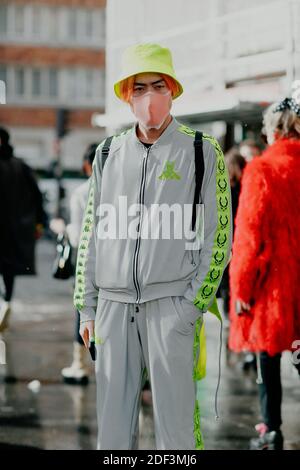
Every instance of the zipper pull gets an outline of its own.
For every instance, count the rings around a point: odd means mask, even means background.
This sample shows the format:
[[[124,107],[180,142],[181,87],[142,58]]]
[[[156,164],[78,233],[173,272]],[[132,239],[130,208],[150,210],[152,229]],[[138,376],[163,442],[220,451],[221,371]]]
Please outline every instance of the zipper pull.
[[[137,312],[139,312],[139,308],[138,305],[136,305],[135,310]]]

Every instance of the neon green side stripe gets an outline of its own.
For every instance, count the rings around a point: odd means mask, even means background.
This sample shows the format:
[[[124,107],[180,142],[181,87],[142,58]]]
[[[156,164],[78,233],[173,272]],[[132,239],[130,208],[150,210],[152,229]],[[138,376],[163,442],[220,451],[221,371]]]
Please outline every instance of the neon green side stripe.
[[[193,380],[197,382],[205,377],[206,373],[206,342],[204,325],[204,321],[200,318],[196,321],[194,338],[193,351]],[[195,448],[199,450],[203,450],[204,448],[203,438],[202,436],[200,424],[200,412],[198,400],[196,399],[194,411],[194,428]]]
[[[85,306],[85,277],[88,246],[92,235],[94,220],[94,189],[95,191],[94,173],[91,178],[91,183],[89,191],[88,202],[85,210],[83,227],[78,251],[76,269],[76,275],[74,295],[74,307],[81,311]],[[114,136],[114,140],[123,136],[132,131],[132,127],[119,134]],[[99,152],[105,143],[105,138],[99,145],[96,152]],[[96,343],[99,344],[99,339],[96,338]],[[95,156],[94,165],[96,162],[96,158]]]
[[[195,446],[196,450],[204,450],[204,443],[202,435],[200,428],[200,409],[198,399],[196,399],[194,413],[194,428]]]
[[[217,160],[216,181],[216,195],[217,203],[218,223],[214,241],[210,266],[209,270],[203,282],[196,295],[194,303],[201,311],[209,311],[215,315],[221,322],[222,319],[217,306],[215,295],[221,276],[227,264],[227,252],[230,233],[230,200],[231,200],[228,174],[222,151],[217,141],[212,137],[203,133],[203,139],[208,141],[214,146]],[[195,331],[193,351],[194,362],[193,377],[194,381],[201,380],[206,374],[206,341],[205,336],[204,323],[199,319],[196,324]],[[194,432],[196,449],[202,450],[204,447],[203,440],[200,428],[200,410],[198,400],[196,400],[194,415]],[[180,125],[178,131],[194,138],[196,131],[185,125]]]
[[[81,310],[83,309],[85,305],[84,301],[85,297],[85,277],[87,258],[88,246],[92,235],[94,219],[94,176],[92,176],[90,185],[87,205],[85,211],[82,231],[79,246],[77,258],[76,271],[76,277],[74,295],[74,304],[76,309]]]
[[[184,125],[180,125],[177,129],[178,131],[183,133],[192,137],[196,137],[195,136],[196,131],[189,127]]]
[[[200,319],[197,320],[195,327],[195,332],[193,350],[194,367],[193,372],[193,377],[194,381],[198,381],[202,379],[206,376],[206,359],[207,355],[206,350],[206,338],[205,333],[204,320]]]
[[[209,141],[214,147],[217,159],[216,170],[216,193],[218,220],[217,230],[216,231],[209,270],[201,286],[198,291],[194,300],[194,304],[202,311],[207,311],[209,306],[213,303],[213,308],[209,309],[221,320],[218,312],[215,308],[215,296],[220,279],[228,261],[227,256],[228,244],[230,236],[230,203],[231,199],[228,173],[226,167],[223,153],[217,141],[211,136],[207,134],[203,134],[203,139]],[[196,132],[188,126],[182,125],[178,127],[179,131],[194,138]]]
[[[216,167],[216,191],[217,211],[218,223],[215,235],[210,266],[207,274],[203,282],[196,295],[194,303],[201,311],[207,311],[210,304],[214,301],[216,292],[223,272],[228,262],[227,250],[230,239],[230,206],[231,198],[228,173],[226,167],[223,153],[217,141],[211,136],[204,134],[203,138],[208,141],[214,146],[217,158]]]

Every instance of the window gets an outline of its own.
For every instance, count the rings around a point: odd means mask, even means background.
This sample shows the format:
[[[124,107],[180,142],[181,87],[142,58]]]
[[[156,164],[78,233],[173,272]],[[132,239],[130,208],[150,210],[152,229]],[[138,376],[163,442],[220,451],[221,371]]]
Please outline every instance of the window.
[[[77,34],[77,10],[75,9],[70,9],[68,13],[68,31],[69,37],[74,38],[76,38]]]
[[[52,97],[57,97],[58,95],[58,73],[57,69],[50,69],[49,72],[49,96]]]
[[[25,26],[25,10],[23,6],[15,6],[15,33],[18,35],[22,35],[24,34]]]
[[[41,95],[41,81],[42,83],[41,76],[41,71],[39,70],[33,70],[32,73],[32,95],[37,97]]]
[[[25,92],[25,76],[24,69],[16,69],[15,72],[15,91],[16,95],[23,96]]]
[[[83,46],[87,44],[103,46],[104,39],[105,17],[105,13],[104,9],[98,8],[89,8],[82,6],[77,8],[68,6],[60,6],[59,4],[55,6],[46,5],[47,2],[40,2],[36,1],[32,2],[15,2],[7,0],[0,0],[0,35],[4,35],[9,34],[15,40],[21,42],[26,35],[26,39],[37,43],[42,39],[52,42],[60,42],[68,44],[82,41]]]
[[[41,36],[42,20],[42,10],[39,6],[35,5],[33,5],[32,18],[32,31],[34,35],[34,36],[39,37]]]
[[[96,10],[94,16],[93,21],[94,19],[94,36],[99,39],[104,40],[105,34],[105,11],[103,10]]]
[[[89,99],[93,97],[94,93],[94,71],[92,70],[86,70],[85,73],[85,81],[84,79],[85,87],[85,92],[84,96]]]
[[[79,69],[76,68],[72,69],[66,69],[63,71],[64,83],[64,98],[67,100],[72,100],[80,105],[85,103],[90,104],[96,99],[98,100],[104,98],[103,81],[102,74],[97,69],[91,68],[83,68]]]
[[[91,10],[86,10],[85,12],[84,31],[84,36],[89,38],[93,37],[93,11]]]
[[[67,70],[67,94],[68,98],[75,99],[77,96],[77,75],[76,70]]]
[[[23,103],[23,102],[56,104],[68,101],[80,106],[85,104],[90,105],[96,100],[104,100],[104,78],[103,73],[94,68],[51,68],[25,67],[10,65],[0,64],[0,80],[9,85],[7,90],[9,101],[15,103]]]
[[[6,33],[8,28],[7,27],[7,20],[8,14],[7,9],[7,5],[3,4],[4,5],[0,5],[0,34]]]
[[[58,35],[59,27],[58,29],[59,24],[58,19],[58,11],[59,10],[54,7],[50,7],[48,10],[47,21],[48,19],[48,27],[49,39],[53,40],[57,40],[58,39]]]

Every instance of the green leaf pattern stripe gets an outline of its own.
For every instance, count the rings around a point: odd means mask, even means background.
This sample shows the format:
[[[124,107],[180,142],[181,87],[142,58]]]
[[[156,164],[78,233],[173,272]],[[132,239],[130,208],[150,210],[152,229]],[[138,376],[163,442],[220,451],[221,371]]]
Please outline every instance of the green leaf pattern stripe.
[[[216,195],[218,223],[215,235],[210,266],[209,270],[201,286],[198,291],[194,300],[194,304],[202,311],[207,311],[215,296],[220,279],[228,261],[228,245],[230,241],[230,209],[231,199],[228,172],[226,167],[223,153],[216,139],[206,134],[203,134],[203,139],[211,143],[215,150],[217,160],[216,165]],[[195,136],[195,131],[189,127],[181,125],[178,130],[193,137]]]
[[[77,258],[76,273],[76,278],[74,296],[74,305],[79,311],[83,309],[85,305],[85,275],[87,259],[87,254],[90,241],[93,232],[94,216],[94,184],[94,175],[92,175],[91,180],[87,205],[85,211],[80,241]]]

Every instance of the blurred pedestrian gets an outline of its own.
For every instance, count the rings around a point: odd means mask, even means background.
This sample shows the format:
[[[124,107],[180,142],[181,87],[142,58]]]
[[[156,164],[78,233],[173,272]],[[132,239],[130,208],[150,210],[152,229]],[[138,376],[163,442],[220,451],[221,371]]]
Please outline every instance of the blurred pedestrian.
[[[201,134],[179,123],[170,113],[172,103],[183,91],[175,75],[170,50],[155,44],[141,44],[127,48],[123,57],[123,76],[114,86],[115,94],[129,105],[137,121],[129,131],[105,140],[99,147],[96,154],[78,256],[74,302],[80,311],[81,323],[80,331],[88,348],[95,338],[97,354],[96,364],[98,432],[98,449],[130,449],[138,447],[138,420],[142,385],[148,375],[152,387],[156,442],[157,449],[203,449],[196,382],[200,374],[198,364],[200,337],[203,327],[202,316],[215,302],[215,295],[230,255],[231,241],[231,200],[228,175],[221,148],[213,137]],[[188,249],[185,237],[142,236],[142,225],[145,229],[145,207],[170,206],[176,201],[182,209],[186,205],[195,210],[201,199],[205,207],[205,223],[203,229],[202,249]],[[198,187],[200,167],[204,162],[203,183]],[[191,228],[196,220],[191,209],[189,218]],[[128,225],[125,220],[133,215],[135,220]],[[204,223],[202,211],[197,221]],[[132,223],[137,221],[136,229],[132,233]]]
[[[230,272],[231,301],[230,306],[231,327],[229,345],[235,351],[249,350],[258,354],[258,377],[260,402],[263,421],[256,428],[260,434],[259,438],[251,440],[250,449],[283,449],[283,443],[281,410],[282,392],[280,373],[280,360],[282,351],[293,351],[293,342],[300,338],[300,298],[297,280],[300,276],[299,229],[300,225],[300,194],[299,190],[300,172],[300,105],[293,99],[288,98],[269,107],[264,116],[264,129],[269,145],[268,149],[261,156],[247,165],[242,180],[242,188],[236,220],[236,226]]]
[[[74,260],[76,258],[80,237],[81,229],[84,213],[88,198],[89,183],[89,179],[88,179],[74,190],[70,199],[70,223],[66,228],[70,243],[75,253]],[[62,375],[65,382],[71,384],[87,384],[88,382],[89,371],[85,360],[87,353],[81,336],[79,332],[79,322],[80,320],[79,313],[76,309],[75,333],[75,337],[73,345],[73,360],[71,365],[62,369]],[[92,171],[92,166],[98,144],[95,143],[88,146],[83,158],[82,171],[87,178],[90,178]]]
[[[0,215],[1,219],[0,242],[0,272],[3,278],[5,290],[0,308],[0,332],[8,327],[8,321],[11,311],[11,302],[13,294],[15,277],[19,275],[35,275],[35,249],[36,239],[41,236],[42,227],[47,224],[47,217],[43,208],[43,199],[32,171],[23,161],[14,156],[9,134],[2,126],[0,132]]]
[[[251,161],[252,161],[252,159],[260,155],[261,153],[260,147],[258,145],[255,141],[256,140],[252,139],[249,138],[244,140],[239,144],[239,151],[243,158],[245,158],[245,159],[247,163]]]

